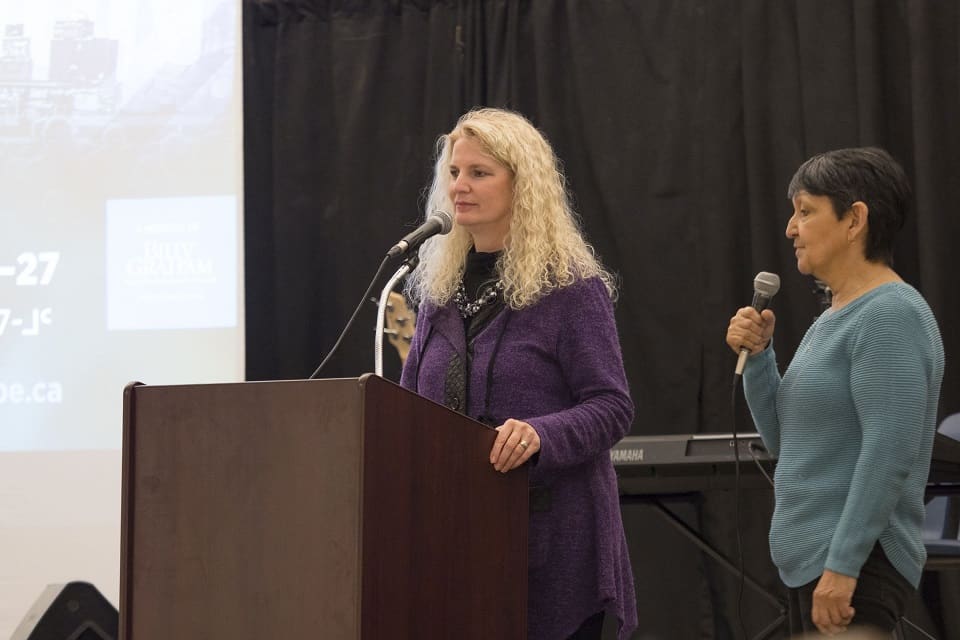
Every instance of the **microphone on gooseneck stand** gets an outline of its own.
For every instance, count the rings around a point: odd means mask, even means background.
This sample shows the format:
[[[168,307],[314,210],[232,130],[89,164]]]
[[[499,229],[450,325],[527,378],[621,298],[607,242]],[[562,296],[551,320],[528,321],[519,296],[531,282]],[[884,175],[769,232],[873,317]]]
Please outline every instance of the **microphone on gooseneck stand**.
[[[780,279],[778,275],[770,272],[759,272],[754,279],[754,296],[751,304],[759,313],[768,307],[773,297],[778,291],[780,287]],[[741,376],[750,350],[744,347],[740,351],[735,371],[735,376]]]
[[[310,375],[309,379],[315,379],[336,351],[348,331],[354,322],[360,310],[369,298],[375,284],[378,280],[388,262],[393,258],[413,252],[405,261],[401,269],[403,275],[413,269],[418,256],[415,250],[425,241],[435,235],[448,233],[452,228],[453,220],[451,215],[447,212],[435,209],[424,223],[403,238],[388,251],[354,311],[331,349],[314,372]],[[390,283],[391,288],[401,274],[399,270]],[[382,307],[378,311],[378,323],[383,314]]]
[[[395,257],[403,255],[416,248],[426,240],[435,235],[443,235],[449,232],[452,228],[453,221],[451,216],[448,212],[440,210],[434,210],[426,221],[413,231],[405,236],[388,251],[388,257]]]

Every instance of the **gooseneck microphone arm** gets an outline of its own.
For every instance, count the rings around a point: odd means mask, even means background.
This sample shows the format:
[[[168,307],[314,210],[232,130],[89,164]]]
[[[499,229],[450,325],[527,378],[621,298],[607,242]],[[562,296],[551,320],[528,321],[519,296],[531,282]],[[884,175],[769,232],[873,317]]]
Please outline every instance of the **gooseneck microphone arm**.
[[[395,257],[402,256],[414,251],[413,255],[406,260],[404,264],[391,279],[383,296],[387,296],[397,281],[415,268],[418,260],[418,255],[415,250],[424,242],[435,235],[447,234],[452,228],[453,218],[449,213],[441,210],[434,210],[424,223],[403,238],[388,251],[370,282],[360,301],[333,346],[320,364],[308,379],[315,379],[336,351],[348,331],[356,319],[359,312],[369,298],[374,286],[388,262]],[[378,310],[377,325],[378,337],[375,346],[375,365],[377,375],[382,375],[382,338],[384,297],[382,296]]]
[[[414,254],[403,263],[386,284],[382,290],[378,305],[374,349],[374,371],[376,375],[383,377],[383,341],[385,318],[385,311],[389,297],[397,282],[414,269],[419,261],[419,254]]]
[[[307,379],[315,379],[336,351],[348,331],[356,319],[359,312],[369,298],[375,284],[383,271],[385,266],[390,259],[390,256],[385,256],[381,262],[374,276],[371,280],[359,303],[350,317],[333,346],[317,368]]]

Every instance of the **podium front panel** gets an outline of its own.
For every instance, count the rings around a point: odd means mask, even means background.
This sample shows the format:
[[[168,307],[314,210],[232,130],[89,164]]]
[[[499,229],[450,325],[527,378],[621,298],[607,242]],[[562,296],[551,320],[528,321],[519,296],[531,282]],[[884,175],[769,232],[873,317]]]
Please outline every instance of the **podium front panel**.
[[[123,546],[121,598],[121,637],[137,640],[181,638],[358,638],[359,611],[360,395],[357,379],[129,388],[125,409]]]

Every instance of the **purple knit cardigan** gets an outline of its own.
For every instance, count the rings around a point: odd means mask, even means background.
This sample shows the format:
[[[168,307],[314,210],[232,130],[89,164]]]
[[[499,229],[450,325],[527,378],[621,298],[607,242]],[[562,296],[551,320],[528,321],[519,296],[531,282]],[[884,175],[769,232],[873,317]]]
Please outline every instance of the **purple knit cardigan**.
[[[528,630],[529,640],[561,640],[571,635],[586,618],[602,610],[619,618],[619,639],[628,638],[637,623],[634,586],[620,510],[615,475],[608,450],[630,430],[634,408],[628,390],[611,302],[602,281],[593,277],[555,291],[528,308],[501,312],[474,339],[471,365],[467,373],[469,390],[467,416],[478,417],[488,408],[499,425],[509,417],[529,422],[541,437],[541,448],[530,469],[530,483],[546,485],[551,495],[551,510],[530,515]],[[401,385],[437,402],[443,402],[445,378],[451,358],[457,353],[465,361],[466,346],[463,321],[452,303],[440,308],[426,303],[421,308],[410,352],[402,373]],[[502,333],[493,363],[491,388],[486,388],[489,362]]]

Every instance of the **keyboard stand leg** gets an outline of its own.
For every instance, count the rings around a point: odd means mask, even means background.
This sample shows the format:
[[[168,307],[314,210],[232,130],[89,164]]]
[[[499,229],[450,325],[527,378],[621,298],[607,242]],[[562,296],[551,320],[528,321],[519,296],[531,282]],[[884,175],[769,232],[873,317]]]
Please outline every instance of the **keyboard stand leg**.
[[[737,577],[741,575],[740,569],[706,542],[698,532],[689,526],[663,505],[661,501],[653,497],[647,496],[629,496],[621,495],[621,503],[648,504],[652,506],[673,526],[684,536],[727,570]],[[743,576],[744,584],[752,589],[760,596],[767,601],[779,611],[779,616],[756,636],[753,640],[764,640],[781,627],[786,620],[787,611],[785,603],[780,599],[771,594],[761,585],[744,573]]]

